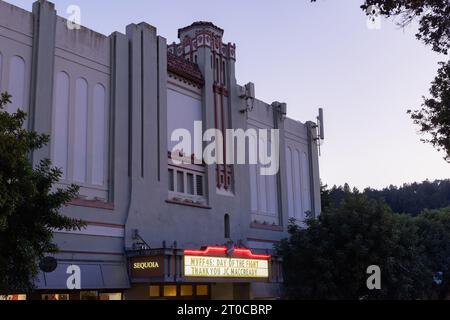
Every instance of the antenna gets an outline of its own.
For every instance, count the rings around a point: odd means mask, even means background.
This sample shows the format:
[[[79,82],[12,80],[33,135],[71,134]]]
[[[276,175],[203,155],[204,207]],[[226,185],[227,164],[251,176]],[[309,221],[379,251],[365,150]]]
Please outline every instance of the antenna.
[[[281,120],[283,120],[286,118],[287,112],[287,104],[285,103],[281,103],[277,101],[274,102],[270,105],[277,110],[280,116]]]
[[[324,130],[324,119],[323,108],[319,108],[319,115],[317,119],[318,123],[318,128],[320,140],[324,140],[325,139]]]
[[[319,108],[319,114],[316,119],[317,119],[317,124],[314,126],[317,131],[317,136],[315,139],[318,148],[319,156],[321,155],[321,142],[325,139],[324,128],[324,115],[323,108]]]

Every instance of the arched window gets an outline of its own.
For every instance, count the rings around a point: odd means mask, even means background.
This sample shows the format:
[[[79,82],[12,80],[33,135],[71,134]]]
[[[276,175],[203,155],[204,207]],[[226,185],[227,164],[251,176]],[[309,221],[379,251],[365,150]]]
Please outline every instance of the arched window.
[[[74,147],[74,168],[73,172],[74,176],[74,181],[78,182],[85,183],[87,179],[87,134],[88,112],[88,82],[83,78],[79,78],[76,80],[75,93],[75,133],[73,149]]]
[[[20,109],[26,112],[28,109],[26,105],[24,105],[25,101],[25,62],[23,58],[19,56],[13,56],[10,61],[9,78],[9,87],[8,91],[12,98],[12,104],[8,106],[8,112],[13,113]]]
[[[93,116],[92,123],[92,184],[102,186],[105,184],[105,172],[106,150],[107,141],[106,140],[106,92],[105,88],[101,83],[97,83],[94,88],[94,92],[92,116]]]
[[[70,80],[69,76],[65,71],[61,71],[56,74],[55,91],[55,103],[54,114],[53,137],[52,141],[53,145],[53,161],[56,166],[62,169],[63,172],[62,179],[65,180],[69,177],[67,176],[68,162],[69,128],[69,102]]]

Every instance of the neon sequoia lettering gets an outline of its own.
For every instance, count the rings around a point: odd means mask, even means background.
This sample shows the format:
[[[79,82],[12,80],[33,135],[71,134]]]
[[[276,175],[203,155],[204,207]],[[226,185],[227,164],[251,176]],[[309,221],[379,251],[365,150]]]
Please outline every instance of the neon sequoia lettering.
[[[152,269],[159,268],[159,266],[158,262],[154,261],[149,261],[147,262],[138,262],[134,263],[133,268],[136,269],[141,269],[143,270],[148,269]]]

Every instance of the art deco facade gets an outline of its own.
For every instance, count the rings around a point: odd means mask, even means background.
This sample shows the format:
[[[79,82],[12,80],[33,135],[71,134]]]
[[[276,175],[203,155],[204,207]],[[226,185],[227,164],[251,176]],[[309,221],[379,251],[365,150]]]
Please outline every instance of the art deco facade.
[[[282,271],[272,245],[286,236],[290,217],[301,221],[307,212],[320,213],[320,191],[316,128],[313,122],[302,123],[285,117],[282,105],[251,99],[244,87],[236,83],[235,66],[238,61],[238,51],[234,44],[224,42],[223,30],[209,22],[196,22],[178,31],[179,42],[168,44],[155,27],[145,23],[127,25],[125,33],[117,32],[107,36],[85,28],[70,30],[49,1],[37,1],[30,13],[0,0],[0,90],[13,94],[13,103],[7,108],[11,113],[19,107],[29,113],[27,128],[51,135],[51,143],[31,156],[35,163],[44,158],[52,158],[53,164],[63,169],[61,187],[73,183],[80,185],[80,196],[62,210],[64,214],[87,221],[87,227],[80,231],[55,231],[54,239],[61,251],[56,255],[58,266],[52,273],[42,273],[37,281],[37,291],[27,299],[76,299],[85,298],[118,299],[187,298],[191,299],[276,298],[281,296]],[[207,164],[179,164],[172,159],[171,132],[180,127],[195,133],[194,121],[202,121],[202,129],[279,129],[280,169],[276,175],[264,176],[259,174],[260,165]],[[67,290],[67,268],[71,265],[80,266],[81,284],[80,290]],[[188,159],[193,155],[179,154]]]

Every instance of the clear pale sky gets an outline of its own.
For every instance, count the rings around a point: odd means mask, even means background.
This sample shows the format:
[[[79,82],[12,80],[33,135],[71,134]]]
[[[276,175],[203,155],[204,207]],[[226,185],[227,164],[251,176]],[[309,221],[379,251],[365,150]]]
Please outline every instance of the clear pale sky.
[[[450,165],[443,160],[443,155],[427,144],[423,144],[406,110],[420,106],[436,73],[437,62],[446,58],[433,53],[415,38],[415,26],[400,30],[392,20],[382,20],[381,30],[369,30],[366,25],[366,17],[359,7],[363,0],[320,0],[312,4],[307,0],[272,1],[250,0],[243,1],[235,0],[222,1],[208,0],[183,1],[141,0],[120,1],[100,0],[53,0],[60,16],[67,16],[66,9],[71,3],[81,7],[82,25],[107,35],[115,31],[125,32],[125,26],[130,23],[146,22],[157,27],[159,35],[164,36],[170,43],[177,40],[177,29],[198,20],[211,21],[225,30],[224,42],[234,42],[237,46],[236,74],[240,85],[251,81],[255,83],[257,97],[269,103],[276,100],[288,102],[288,116],[300,121],[315,120],[319,105],[325,109],[325,139],[320,160],[321,179],[328,185],[348,183],[359,188],[370,186],[375,188],[417,181],[450,178]],[[32,0],[6,0],[6,1],[31,11]]]

